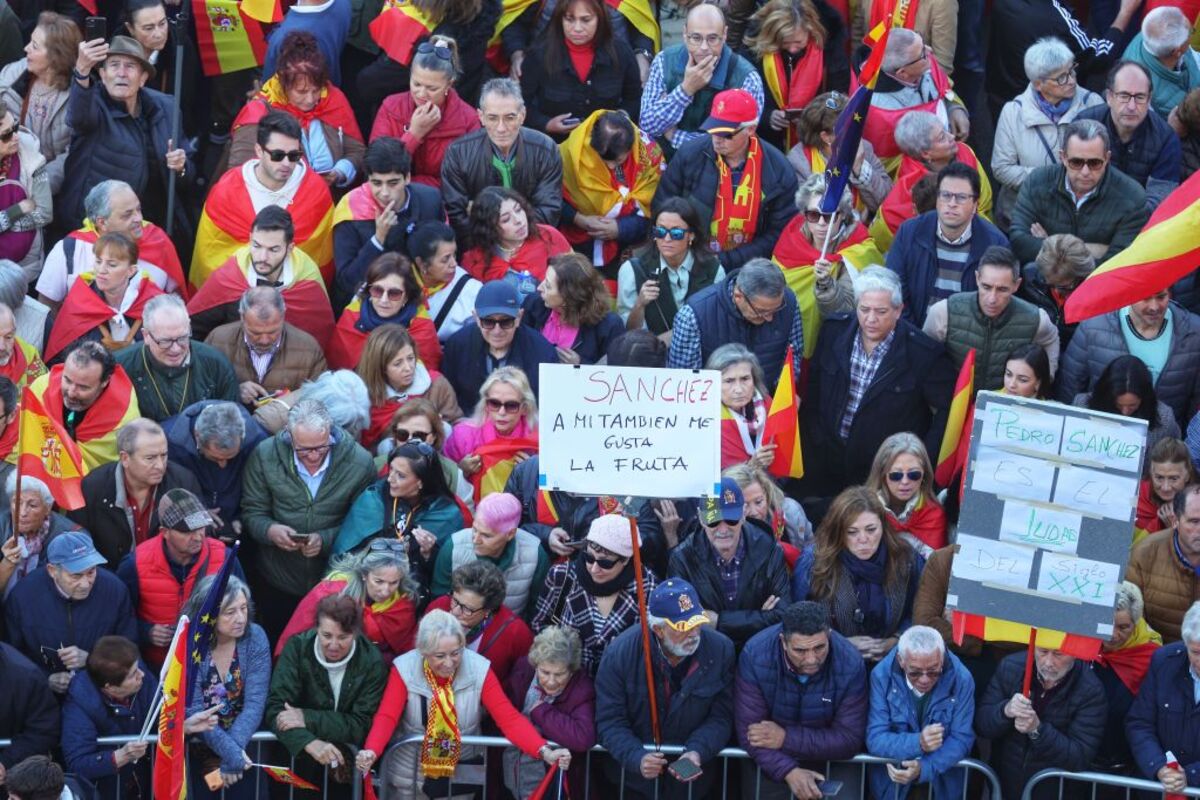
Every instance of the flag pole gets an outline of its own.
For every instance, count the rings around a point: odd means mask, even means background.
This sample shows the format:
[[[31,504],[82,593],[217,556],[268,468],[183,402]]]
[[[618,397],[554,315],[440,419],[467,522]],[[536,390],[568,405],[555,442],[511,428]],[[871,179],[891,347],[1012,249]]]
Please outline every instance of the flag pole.
[[[648,702],[651,721],[652,734],[656,750],[661,747],[661,741],[655,683],[652,663],[650,634],[645,587],[643,577],[639,538],[636,517],[631,515],[626,518],[630,520],[635,581],[640,623],[642,634],[643,652],[648,694]],[[627,498],[626,503],[627,507],[632,498]]]
[[[824,260],[827,254],[834,227],[838,217],[836,210],[831,216],[830,220],[820,253],[820,260]]]
[[[159,681],[151,702],[152,713],[148,713],[138,740],[143,741],[147,738],[151,725],[150,720],[154,719],[161,710],[164,699],[162,688],[172,655],[175,651],[182,630],[188,622],[187,615],[181,615],[179,619],[167,652],[168,656],[160,672]]]
[[[16,474],[14,492],[14,502],[11,510],[12,518],[12,539],[17,540],[19,533],[19,512],[23,473],[22,455],[24,426],[22,418],[24,414],[24,403],[22,403],[17,415],[16,423],[18,427],[17,455]]]
[[[1037,629],[1031,626],[1025,665],[1022,693],[1025,697],[1029,697],[1031,693],[1031,685],[1034,666],[1034,656],[1036,644]]]

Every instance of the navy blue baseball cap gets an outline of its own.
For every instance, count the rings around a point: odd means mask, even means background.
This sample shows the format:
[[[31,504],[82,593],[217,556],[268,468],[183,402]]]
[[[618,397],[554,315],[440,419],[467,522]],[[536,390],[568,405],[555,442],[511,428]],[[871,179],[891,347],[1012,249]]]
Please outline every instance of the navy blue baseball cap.
[[[685,632],[709,622],[709,618],[704,614],[701,601],[694,587],[686,581],[679,578],[670,578],[656,586],[649,597],[647,609],[651,616],[663,619],[675,630]]]
[[[721,480],[719,493],[715,496],[703,498],[698,509],[699,520],[706,526],[711,527],[723,521],[730,523],[736,523],[742,520],[744,516],[744,497],[739,485],[731,478],[725,477]]]
[[[509,282],[502,280],[494,280],[484,284],[478,293],[475,303],[475,311],[480,319],[495,316],[505,316],[515,318],[520,310],[520,304],[516,288]]]

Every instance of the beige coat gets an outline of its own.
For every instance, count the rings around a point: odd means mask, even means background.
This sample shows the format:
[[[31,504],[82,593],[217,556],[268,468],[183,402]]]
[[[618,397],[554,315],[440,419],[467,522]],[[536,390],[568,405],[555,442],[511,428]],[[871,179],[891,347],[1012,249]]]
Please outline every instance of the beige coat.
[[[314,379],[327,369],[326,359],[322,350],[314,337],[290,324],[285,323],[281,344],[270,364],[264,378],[260,381],[252,363],[245,343],[243,323],[239,320],[216,327],[207,337],[206,342],[226,356],[232,364],[239,384],[249,381],[261,384],[270,394],[277,391],[296,391],[305,381]]]

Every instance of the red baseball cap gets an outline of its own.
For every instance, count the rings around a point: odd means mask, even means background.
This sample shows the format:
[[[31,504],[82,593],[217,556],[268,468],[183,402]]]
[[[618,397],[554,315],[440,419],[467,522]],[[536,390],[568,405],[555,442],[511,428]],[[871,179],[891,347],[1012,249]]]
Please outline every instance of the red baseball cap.
[[[701,126],[701,130],[710,133],[734,133],[747,123],[757,122],[760,113],[757,103],[752,95],[744,89],[731,89],[720,92],[714,97],[710,115]]]

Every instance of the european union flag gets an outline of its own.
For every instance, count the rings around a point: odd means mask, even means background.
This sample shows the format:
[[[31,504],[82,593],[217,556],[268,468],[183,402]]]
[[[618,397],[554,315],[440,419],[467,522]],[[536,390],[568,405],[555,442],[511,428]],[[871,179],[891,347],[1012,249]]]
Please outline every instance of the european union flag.
[[[199,667],[207,658],[214,640],[216,623],[220,615],[222,602],[238,551],[240,542],[235,542],[232,546],[227,548],[225,560],[212,583],[203,603],[191,623],[189,634],[187,663],[188,677],[185,687],[190,687],[194,676],[191,671]]]

